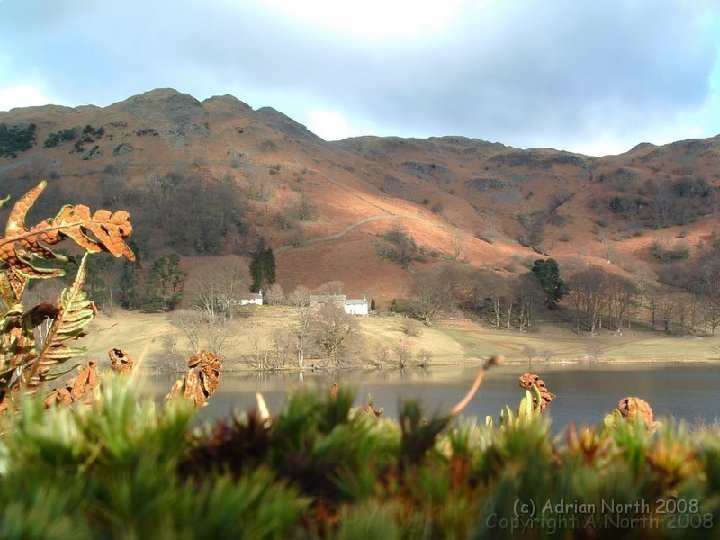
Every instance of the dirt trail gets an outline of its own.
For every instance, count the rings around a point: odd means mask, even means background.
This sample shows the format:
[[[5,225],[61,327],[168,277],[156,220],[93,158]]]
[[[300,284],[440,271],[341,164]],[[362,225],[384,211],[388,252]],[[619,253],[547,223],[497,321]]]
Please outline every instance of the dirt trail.
[[[302,241],[294,245],[285,245],[274,249],[274,253],[278,254],[293,248],[299,248],[314,244],[319,242],[335,240],[340,238],[363,224],[374,221],[401,219],[427,220],[422,217],[403,214],[391,214],[393,215],[373,216],[364,218],[345,227],[338,232],[330,235],[316,237]]]

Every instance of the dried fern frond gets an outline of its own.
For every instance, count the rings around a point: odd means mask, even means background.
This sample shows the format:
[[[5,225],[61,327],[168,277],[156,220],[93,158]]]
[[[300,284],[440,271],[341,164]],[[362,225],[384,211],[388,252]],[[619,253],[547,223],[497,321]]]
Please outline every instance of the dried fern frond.
[[[181,398],[191,403],[197,407],[205,407],[209,398],[215,391],[219,383],[222,369],[222,362],[218,356],[208,351],[199,351],[188,360],[188,373],[182,378],[177,380],[166,397],[166,402]]]
[[[13,205],[2,237],[0,235],[0,410],[8,406],[8,393],[32,389],[61,375],[51,372],[51,368],[83,353],[83,348],[71,346],[69,342],[85,335],[85,328],[95,315],[95,307],[83,292],[87,254],[104,251],[131,260],[136,258],[124,240],[132,233],[128,212],[100,210],[93,213],[85,205],[65,205],[54,218],[44,220],[33,226],[26,225],[26,215],[48,184],[42,181]],[[23,310],[22,299],[26,286],[31,279],[46,279],[61,276],[65,271],[56,264],[66,262],[68,258],[52,251],[49,247],[57,244],[66,238],[73,240],[85,253],[72,285],[64,290],[57,304],[44,303],[27,311]],[[51,321],[47,335],[36,343],[34,329],[45,321]],[[0,201],[0,208],[7,202],[6,198]]]
[[[45,407],[49,408],[54,405],[70,405],[82,401],[86,403],[92,402],[94,393],[99,384],[99,379],[96,370],[96,362],[90,361],[86,366],[81,369],[76,377],[71,384],[54,390],[45,398],[44,403]]]
[[[66,205],[60,210],[55,218],[44,220],[29,229],[25,223],[26,215],[47,185],[44,180],[33,189],[17,201],[11,211],[5,230],[5,235],[0,238],[0,262],[4,268],[0,275],[0,297],[5,304],[6,309],[19,302],[26,285],[30,279],[46,279],[64,275],[63,269],[49,267],[38,264],[39,261],[66,262],[67,258],[52,251],[47,246],[56,245],[65,238],[70,238],[88,253],[106,251],[117,257],[123,256],[130,260],[135,260],[134,255],[124,240],[132,231],[128,212],[100,210],[92,214],[86,205]]]
[[[39,378],[40,370],[62,363],[85,352],[85,348],[68,346],[68,341],[84,337],[87,324],[94,318],[96,310],[92,301],[88,300],[83,288],[85,280],[85,274],[87,253],[83,258],[79,267],[73,284],[61,292],[59,310],[49,329],[45,340],[37,354],[23,374],[23,381],[25,386],[31,386],[40,382]]]

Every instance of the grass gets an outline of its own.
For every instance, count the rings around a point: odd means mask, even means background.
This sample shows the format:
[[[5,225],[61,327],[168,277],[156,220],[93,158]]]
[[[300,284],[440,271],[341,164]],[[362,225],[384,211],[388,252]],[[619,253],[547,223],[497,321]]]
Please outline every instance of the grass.
[[[365,345],[369,350],[382,345],[392,347],[401,342],[415,353],[422,348],[432,351],[434,364],[453,364],[503,353],[509,362],[528,362],[523,350],[530,346],[537,351],[552,350],[552,363],[573,362],[586,358],[589,346],[597,347],[601,352],[600,360],[609,362],[666,361],[716,361],[718,356],[715,350],[720,338],[706,337],[672,337],[645,331],[626,331],[623,336],[610,333],[592,337],[580,336],[556,326],[545,325],[540,333],[527,333],[490,329],[466,320],[453,320],[441,321],[433,328],[423,327],[418,337],[406,337],[401,330],[401,319],[372,317],[358,319]],[[165,313],[148,314],[116,310],[112,317],[100,316],[92,324],[90,335],[84,342],[90,358],[104,358],[110,347],[121,346],[136,359],[143,357],[160,358],[166,355],[165,337],[176,336],[182,342],[182,338]],[[291,325],[289,308],[264,307],[254,311],[251,317],[233,321],[234,346],[228,354],[228,369],[241,369],[242,365],[233,361],[233,357],[251,353],[256,339],[269,344],[276,329]]]

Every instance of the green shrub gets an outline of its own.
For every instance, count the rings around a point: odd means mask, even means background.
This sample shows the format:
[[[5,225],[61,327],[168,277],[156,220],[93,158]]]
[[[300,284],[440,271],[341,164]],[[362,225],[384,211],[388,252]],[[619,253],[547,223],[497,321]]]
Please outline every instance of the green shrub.
[[[353,408],[355,395],[343,387],[333,396],[310,390],[292,395],[277,416],[268,421],[253,411],[218,422],[213,428],[191,429],[192,413],[182,402],[161,406],[134,396],[135,381],[106,380],[95,407],[44,410],[37,397],[24,403],[0,440],[0,537],[57,538],[177,538],[615,538],[713,538],[720,514],[720,432],[714,427],[690,435],[686,427],[671,420],[659,426],[627,421],[617,414],[599,428],[567,429],[563,439],[551,435],[550,421],[536,410],[528,391],[517,412],[505,408],[496,427],[489,418],[482,426],[445,415],[426,418],[417,402],[402,404],[399,421],[379,419]]]
[[[25,127],[18,125],[9,126],[0,122],[0,157],[11,158],[16,158],[18,154],[31,148],[35,142],[35,135],[36,125],[31,123]]]
[[[62,130],[49,134],[47,138],[44,143],[44,147],[49,148],[55,147],[62,142],[69,141],[77,139],[78,135],[76,127]]]
[[[690,245],[685,241],[676,242],[672,247],[668,247],[667,244],[656,239],[652,244],[650,250],[654,258],[660,261],[665,262],[685,259],[689,257],[690,253]]]

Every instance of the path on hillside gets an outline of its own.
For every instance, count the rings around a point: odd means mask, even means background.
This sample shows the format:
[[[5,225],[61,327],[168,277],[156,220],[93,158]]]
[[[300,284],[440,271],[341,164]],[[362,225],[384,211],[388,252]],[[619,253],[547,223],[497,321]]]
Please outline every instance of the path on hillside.
[[[400,219],[426,220],[426,218],[419,216],[414,216],[403,214],[392,214],[381,216],[372,216],[359,220],[345,227],[338,232],[330,235],[316,237],[293,244],[281,246],[273,250],[275,254],[281,253],[293,248],[300,248],[320,242],[335,240],[340,238],[363,224],[374,221]]]

